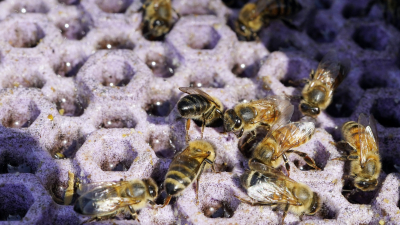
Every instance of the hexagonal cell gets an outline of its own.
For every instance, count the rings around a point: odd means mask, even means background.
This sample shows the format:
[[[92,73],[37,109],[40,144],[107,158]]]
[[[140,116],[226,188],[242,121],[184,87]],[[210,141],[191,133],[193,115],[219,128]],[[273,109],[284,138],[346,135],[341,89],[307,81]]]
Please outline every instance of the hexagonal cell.
[[[356,189],[355,188],[352,180],[346,179],[348,180],[345,180],[343,188],[341,193],[350,203],[355,204],[371,204],[372,201],[375,197],[380,189],[381,183],[377,185],[379,186],[373,191],[360,191]]]
[[[164,117],[168,116],[171,111],[173,107],[170,102],[169,100],[163,101],[153,100],[153,101],[145,106],[145,109],[148,115],[151,116]]]
[[[331,7],[333,0],[314,0],[316,8],[319,9],[329,9]]]
[[[85,138],[79,135],[73,135],[65,133],[60,132],[56,137],[56,139],[54,144],[50,150],[50,154],[53,158],[57,159],[74,158],[77,151],[84,142]]]
[[[281,35],[273,35],[269,37],[267,42],[263,44],[267,47],[266,48],[271,52],[278,51],[288,51],[299,50],[299,48],[295,46],[295,43],[289,37],[284,36],[284,38],[283,39]]]
[[[146,58],[146,65],[152,70],[153,74],[157,77],[168,78],[174,75],[176,70],[179,66],[179,63],[176,62],[174,63],[171,58],[157,53],[149,53]]]
[[[395,66],[391,60],[374,60],[365,62],[365,72],[361,75],[359,80],[359,84],[362,89],[381,88],[396,88],[400,86],[400,81],[398,78],[400,74],[400,70]],[[386,68],[383,71],[382,68]]]
[[[306,71],[311,72],[311,69],[307,67],[303,61],[303,60],[294,59],[290,59],[287,67],[287,71],[285,75],[280,81],[284,86],[289,87],[297,87],[301,90],[299,86],[301,84],[300,80],[306,78],[304,79],[309,79],[309,75]],[[305,71],[303,72],[298,72],[300,71]]]
[[[70,96],[58,96],[57,100],[55,102],[58,111],[60,115],[65,116],[77,117],[81,116],[84,112],[84,111],[88,106],[88,99],[80,98],[82,97]]]
[[[80,1],[81,0],[59,0],[57,1],[61,4],[70,5],[79,5]]]
[[[187,33],[187,35],[185,35],[187,45],[191,48],[193,49],[206,50],[210,50],[215,48],[219,41],[221,37],[219,33],[212,27],[207,25],[194,25],[196,26],[191,26],[186,29]]]
[[[98,112],[96,117],[94,117],[95,126],[99,128],[104,128],[108,129],[115,128],[135,128],[137,122],[133,112],[130,111],[123,107],[115,106],[116,105],[112,106],[104,106],[99,113]],[[98,109],[95,111],[99,111]]]
[[[7,184],[9,183],[0,185],[0,221],[21,221],[24,217],[34,202],[35,201],[30,191],[24,186],[20,184]]]
[[[55,73],[58,75],[66,77],[71,77],[76,76],[80,69],[83,65],[85,61],[81,61],[79,62],[73,62],[75,63],[67,62],[63,62],[54,66],[53,68]]]
[[[215,74],[209,80],[202,78],[205,80],[196,79],[196,77],[195,76],[190,79],[189,81],[189,85],[190,87],[207,88],[224,88],[225,86],[225,82],[221,79],[219,77],[217,73],[213,73]]]
[[[326,23],[319,19],[315,19],[308,27],[307,29],[307,33],[315,42],[320,43],[330,43],[334,41],[337,33],[337,31],[334,26],[330,23]]]
[[[104,171],[127,171],[130,167],[138,154],[132,147],[128,141],[123,143],[124,147],[116,150],[116,146],[120,146],[121,143],[114,143],[117,142],[123,142],[120,140],[113,140],[109,138],[101,140],[102,144],[103,151],[99,151],[100,157],[100,162],[97,162],[99,167]],[[107,150],[113,148],[113,155],[110,155]]]
[[[230,218],[233,216],[234,212],[229,203],[222,201],[211,201],[213,202],[209,202],[209,204],[205,205],[203,205],[202,210],[203,214],[207,217],[212,218]]]
[[[360,96],[354,96],[355,94],[350,92],[349,90],[337,90],[334,94],[330,105],[327,107],[326,112],[331,116],[336,118],[345,117],[349,117],[353,112],[354,111],[357,104]]]
[[[100,50],[102,49],[106,50],[119,49],[129,49],[131,50],[135,48],[135,44],[133,42],[126,38],[119,38],[105,37],[105,38],[98,42],[96,46],[96,49]]]
[[[26,1],[23,3],[20,2],[13,6],[12,9],[11,13],[23,13],[21,14],[30,13],[47,13],[49,12],[49,8],[48,7],[44,2],[34,1]]]
[[[324,169],[329,159],[330,155],[330,154],[326,149],[325,147],[321,142],[317,141],[313,147],[311,148],[316,150],[315,157],[313,157],[313,158],[317,166],[322,170]],[[293,161],[295,165],[299,170],[306,171],[314,170],[315,172],[315,169],[305,163],[304,159],[301,158],[296,156],[296,159],[294,160]],[[295,156],[295,154],[292,155]]]
[[[101,0],[96,0],[96,3],[99,8],[103,11],[107,13],[125,13],[126,11],[129,7],[132,4],[133,0],[119,0],[115,1]]]
[[[2,110],[6,111],[3,115],[3,118],[1,118],[1,122],[4,127],[13,128],[26,128],[30,126],[37,118],[40,114],[40,111],[36,103],[29,99],[18,99],[20,104],[16,105],[4,105],[3,103]]]
[[[10,74],[6,80],[5,78],[1,84],[3,88],[19,88],[23,87],[30,88],[38,88],[40,89],[45,85],[46,81],[43,77],[43,75],[38,72],[32,71],[33,72],[28,71],[27,74]]]
[[[243,78],[253,78],[257,75],[261,65],[260,61],[255,61],[251,64],[239,63],[234,64],[234,65],[231,71],[234,74],[238,77]]]
[[[62,36],[70,40],[80,40],[87,35],[87,34],[90,30],[90,25],[91,27],[90,20],[87,18],[70,18],[70,19],[58,22],[57,26],[61,31]]]
[[[171,135],[164,134],[157,135],[153,132],[150,137],[148,142],[158,158],[167,159],[172,159],[176,153],[177,151],[176,147],[174,143],[173,138]]]
[[[33,48],[37,46],[45,36],[45,34],[41,27],[37,24],[32,22],[16,22],[13,29],[8,31],[8,37],[6,37],[6,41],[12,46],[18,48]]]
[[[132,78],[134,76],[135,72],[131,65],[127,62],[115,61],[112,67],[105,66],[100,75],[100,81],[103,86],[106,86],[111,88],[114,87],[120,87],[128,85],[128,84]]]
[[[353,39],[361,48],[366,49],[381,51],[385,50],[385,49],[389,42],[389,37],[387,33],[380,26],[376,25],[371,25],[367,26],[362,26],[357,28],[354,32],[352,36]]]
[[[375,101],[372,108],[371,107],[371,112],[378,122],[382,125],[386,127],[400,127],[400,98],[379,98],[375,100]]]

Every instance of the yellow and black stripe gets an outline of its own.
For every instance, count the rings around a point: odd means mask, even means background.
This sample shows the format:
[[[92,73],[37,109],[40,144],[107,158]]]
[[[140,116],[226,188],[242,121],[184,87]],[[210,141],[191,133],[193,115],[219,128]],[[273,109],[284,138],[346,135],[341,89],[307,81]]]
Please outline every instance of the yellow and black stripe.
[[[185,155],[181,155],[176,157],[171,163],[170,167],[166,175],[166,178],[164,183],[166,192],[169,195],[177,195],[193,182],[197,176],[201,166],[202,162],[203,161],[199,161],[195,158]]]
[[[206,112],[212,108],[212,103],[205,97],[201,95],[197,94],[192,94],[186,96],[179,100],[179,101],[177,105],[178,110],[181,116],[186,118],[190,118],[202,116]]]
[[[273,3],[268,5],[264,11],[264,16],[268,18],[273,19],[285,16],[287,16],[295,14],[301,10],[302,6],[295,0],[275,0]],[[264,1],[266,0],[262,0],[260,1]]]
[[[360,145],[360,129],[363,129],[361,133],[365,133],[365,129],[358,123],[354,121],[348,121],[350,122],[346,122],[342,127],[342,135],[345,141],[346,141],[352,145],[355,148],[359,150],[361,146]]]

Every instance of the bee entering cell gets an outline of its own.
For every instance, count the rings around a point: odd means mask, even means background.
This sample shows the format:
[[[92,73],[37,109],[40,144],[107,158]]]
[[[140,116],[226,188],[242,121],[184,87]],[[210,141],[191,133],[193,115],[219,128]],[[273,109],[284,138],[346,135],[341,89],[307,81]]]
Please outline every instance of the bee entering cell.
[[[375,197],[380,188],[379,187],[372,191],[362,191],[355,188],[351,180],[346,180],[342,189],[342,194],[350,203],[355,204],[371,204],[372,201]]]
[[[133,0],[120,0],[116,1],[100,0],[96,0],[96,3],[99,8],[104,12],[109,13],[125,13],[131,4],[132,4]]]
[[[177,63],[173,63],[170,59],[160,54],[153,54],[150,56],[149,54],[146,58],[146,65],[152,70],[153,74],[157,77],[168,78],[174,75],[177,68],[178,68],[178,64]]]
[[[18,184],[20,185],[14,184],[4,184],[0,186],[0,196],[8,196],[6,197],[2,197],[0,201],[0,221],[20,221],[24,218],[28,211],[35,201],[32,195],[30,190],[28,190],[24,185]]]

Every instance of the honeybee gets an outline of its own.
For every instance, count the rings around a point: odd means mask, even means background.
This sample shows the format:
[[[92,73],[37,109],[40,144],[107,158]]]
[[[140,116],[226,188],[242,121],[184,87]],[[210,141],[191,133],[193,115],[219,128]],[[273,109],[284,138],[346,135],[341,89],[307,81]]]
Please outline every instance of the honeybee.
[[[349,145],[351,151],[349,155],[333,159],[334,160],[351,160],[350,176],[354,178],[354,183],[355,187],[363,191],[371,191],[375,189],[378,184],[378,179],[381,169],[381,165],[379,153],[378,139],[375,119],[371,114],[368,120],[366,114],[359,114],[358,122],[352,121],[346,122],[342,127],[342,135],[345,140],[341,142]]]
[[[335,53],[331,52],[324,56],[315,72],[312,70],[310,74],[310,80],[306,80],[306,84],[302,92],[302,99],[300,103],[299,108],[302,113],[307,116],[315,117],[319,115],[321,111],[326,109],[331,102],[334,90],[339,86],[342,81],[347,75],[349,71],[349,62],[339,61]]]
[[[260,162],[272,168],[276,168],[281,165],[283,157],[288,175],[290,177],[290,168],[286,154],[290,153],[294,153],[298,155],[304,159],[307,164],[316,169],[320,170],[316,165],[313,159],[311,158],[305,153],[290,149],[293,148],[298,147],[303,144],[310,140],[315,130],[315,126],[313,122],[293,122],[285,125],[279,124],[274,125],[269,132],[265,138],[256,146],[253,152],[253,158],[250,160],[255,160]]]
[[[288,211],[301,216],[306,215],[315,215],[321,207],[321,200],[317,193],[312,191],[307,185],[297,182],[282,174],[281,172],[267,169],[261,169],[253,167],[252,169],[245,172],[240,178],[241,184],[247,191],[248,196],[253,200],[248,200],[235,196],[237,198],[243,202],[252,205],[268,205],[273,206],[284,211],[283,212],[281,223],[283,224],[285,218]]]
[[[224,128],[226,132],[233,132],[235,133],[240,132],[236,135],[239,139],[245,133],[250,132],[254,138],[256,135],[255,131],[257,127],[261,126],[265,126],[268,128],[278,121],[281,120],[286,122],[289,121],[293,113],[294,107],[289,100],[281,96],[271,96],[264,99],[253,101],[246,103],[242,103],[238,104],[232,109],[226,110],[224,114]]]
[[[213,123],[218,119],[223,119],[223,106],[219,100],[209,95],[200,89],[193,87],[181,87],[178,89],[190,95],[185,96],[178,101],[177,106],[179,112],[182,117],[188,119],[186,125],[186,140],[188,140],[188,133],[190,126],[190,119],[196,120],[202,122],[201,138],[203,138],[204,127],[209,125]]]
[[[80,196],[77,200],[74,206],[75,211],[81,214],[93,216],[86,223],[96,219],[100,219],[113,217],[120,213],[127,215],[130,214],[133,219],[137,219],[136,211],[145,207],[148,203],[155,205],[154,201],[158,194],[158,188],[153,179],[149,178],[149,179],[112,182],[105,182],[81,184],[77,192]]]
[[[239,37],[239,39],[243,39],[249,41],[257,39],[257,34],[263,26],[267,26],[270,20],[275,19],[281,18],[286,16],[293,15],[300,11],[303,7],[295,0],[258,0],[254,3],[248,3],[243,7],[239,13],[239,17],[235,22],[235,30]]]
[[[198,192],[199,182],[200,176],[206,165],[208,163],[215,173],[214,162],[216,156],[214,148],[209,142],[202,140],[195,140],[188,143],[188,147],[179,154],[175,156],[168,169],[164,183],[165,190],[168,195],[164,202],[162,207],[167,206],[173,195],[174,196],[179,194],[187,187],[197,178],[196,191],[196,200],[198,200]]]
[[[144,11],[141,27],[143,27],[143,34],[146,39],[153,40],[159,40],[163,39],[165,35],[169,32],[173,25],[173,18],[172,11],[174,10],[171,5],[171,0],[146,0],[141,9]],[[176,13],[178,16],[179,18],[179,13]]]

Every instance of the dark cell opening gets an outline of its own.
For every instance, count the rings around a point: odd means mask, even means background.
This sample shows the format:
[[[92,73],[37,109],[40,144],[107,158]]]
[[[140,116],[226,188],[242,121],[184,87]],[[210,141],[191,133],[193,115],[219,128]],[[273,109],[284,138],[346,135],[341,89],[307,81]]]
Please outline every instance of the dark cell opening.
[[[62,36],[70,40],[80,40],[87,35],[87,34],[90,30],[90,26],[89,23],[83,21],[85,20],[77,19],[71,19],[70,21],[66,21],[58,23],[57,26],[61,31]]]
[[[173,63],[170,59],[160,54],[151,54],[153,55],[148,55],[146,59],[146,65],[152,70],[153,74],[157,77],[168,78],[174,75],[175,71],[176,70],[178,66],[174,64]]]
[[[246,78],[253,78],[257,75],[260,68],[260,66],[258,62],[254,62],[253,64],[247,65],[243,63],[236,63],[232,69],[232,73],[236,75],[237,77]]]
[[[299,50],[289,38],[283,38],[280,36],[272,36],[269,40],[269,41],[266,45],[267,49],[271,52],[278,51],[284,51]]]
[[[13,73],[14,77],[10,77],[10,79],[4,80],[2,86],[5,88],[19,88],[23,87],[30,88],[36,88],[40,89],[43,88],[46,83],[46,79],[45,81],[41,74],[35,73],[34,74],[24,77],[16,75],[18,74],[14,74]]]
[[[387,34],[381,27],[377,26],[362,26],[358,28],[357,28],[353,34],[353,39],[361,48],[366,49],[381,51],[385,50],[385,49],[389,42],[389,37]]]
[[[80,1],[81,0],[59,0],[57,1],[61,4],[72,5],[79,5]]]
[[[30,126],[37,118],[40,114],[40,110],[34,102],[27,102],[26,107],[22,109],[24,110],[18,109],[19,110],[15,109],[10,110],[8,114],[4,117],[3,117],[1,121],[4,127],[13,128],[26,128]]]
[[[22,185],[10,184],[4,184],[0,186],[0,221],[19,221],[23,219],[30,208],[34,202],[34,199],[30,191],[26,187]]]
[[[206,217],[213,218],[230,218],[234,215],[234,211],[230,205],[228,204],[230,203],[225,202],[221,201],[223,202],[215,202],[208,205],[203,206],[202,209],[203,212]]]
[[[168,159],[172,159],[174,156],[176,152],[176,148],[175,145],[171,139],[169,139],[167,140],[151,136],[150,139],[149,144],[155,153],[158,158]]]
[[[45,36],[45,34],[41,27],[35,23],[32,23],[28,22],[25,24],[21,24],[17,23],[13,29],[9,31],[13,34],[9,36],[13,37],[7,41],[12,46],[16,48],[33,48],[37,46],[42,40]]]
[[[249,2],[249,0],[223,0],[223,2],[227,7],[235,9],[241,9],[245,4]]]
[[[49,8],[48,7],[45,3],[41,2],[31,2],[35,4],[23,4],[19,3],[15,5],[12,9],[12,12],[15,13],[19,13],[23,14],[28,13],[41,13],[45,14],[49,12]]]
[[[29,164],[24,161],[26,160],[19,158],[21,157],[15,157],[12,155],[8,153],[4,153],[1,155],[0,164],[0,174],[13,173],[35,173],[34,168],[32,168]]]
[[[371,112],[377,121],[382,125],[386,127],[400,127],[400,98],[379,98],[381,99],[376,99],[371,110]]]
[[[83,66],[84,62],[85,61],[80,61],[82,62],[75,63],[73,64],[69,62],[62,62],[62,63],[55,66],[54,68],[54,72],[58,75],[66,77],[72,77],[76,76],[82,66]]]
[[[355,204],[371,204],[372,201],[375,197],[377,193],[379,188],[373,191],[366,191],[366,192],[358,190],[354,187],[353,182],[352,180],[346,180],[342,190],[342,194],[350,203]]]
[[[77,97],[73,98],[71,98],[60,96],[55,103],[58,111],[60,115],[65,116],[77,117],[81,116],[84,112],[84,111],[88,106],[88,100]]]
[[[105,50],[124,49],[129,49],[131,50],[135,48],[135,44],[131,41],[127,39],[123,38],[106,38],[104,39],[98,43],[97,44],[96,48],[99,50]]]
[[[345,117],[349,117],[353,112],[354,111],[357,104],[357,102],[355,98],[354,100],[354,95],[348,91],[343,91],[339,92],[339,91],[335,93],[334,94],[331,103],[326,110],[327,113],[331,116],[337,118]]]
[[[57,137],[56,142],[50,151],[51,156],[56,159],[74,158],[75,154],[84,141],[84,138],[74,138],[62,133],[60,133]]]
[[[317,142],[315,146],[312,147],[316,150],[316,151],[315,155],[311,158],[315,161],[315,163],[321,170],[323,170],[329,160],[330,154],[323,145],[319,142]],[[306,163],[302,157],[300,160],[294,160],[294,163],[297,168],[303,171],[315,170],[315,169],[307,164]]]
[[[166,101],[154,101],[146,106],[145,109],[148,115],[153,116],[164,117],[168,116],[171,110],[172,110],[172,106],[169,100]]]
[[[360,87],[365,90],[366,89],[376,88],[387,87],[387,79],[385,79],[385,77],[380,74],[376,74],[375,72],[371,71],[369,72],[367,72],[361,75],[359,83]]]
[[[317,9],[329,9],[331,7],[333,0],[314,0],[315,4]]]
[[[355,17],[361,17],[365,15],[366,13],[365,8],[364,10],[361,6],[357,6],[355,5],[350,3],[343,7],[342,14],[345,19],[347,19]]]
[[[126,118],[106,118],[100,123],[99,128],[104,128],[108,129],[113,128],[133,128],[135,127],[137,123],[136,122],[133,118],[129,118],[125,117]]]
[[[135,73],[134,69],[133,69],[129,63],[126,62],[122,64],[120,63],[116,63],[113,68],[103,70],[101,83],[103,86],[114,87],[122,87],[128,85]]]
[[[334,41],[337,33],[333,26],[329,24],[319,24],[322,22],[314,21],[312,25],[308,27],[307,32],[307,33],[312,39],[318,43],[330,43]]]

